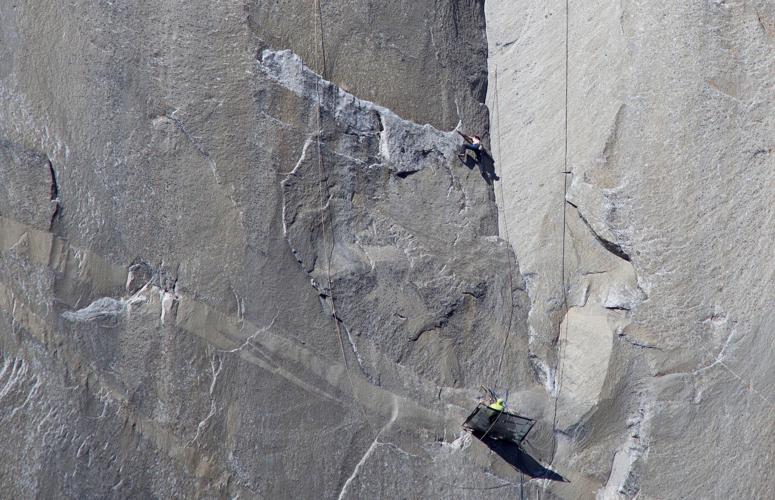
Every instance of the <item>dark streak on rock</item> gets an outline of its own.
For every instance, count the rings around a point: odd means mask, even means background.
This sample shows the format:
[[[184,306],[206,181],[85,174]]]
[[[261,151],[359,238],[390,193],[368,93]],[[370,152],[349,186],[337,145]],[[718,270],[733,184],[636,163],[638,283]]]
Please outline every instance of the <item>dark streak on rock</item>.
[[[404,179],[418,172],[419,172],[419,170],[415,170],[413,171],[404,171],[398,172],[397,171],[396,176],[402,179]]]
[[[436,326],[428,328],[424,328],[418,331],[414,336],[410,338],[409,342],[417,342],[424,334],[436,331],[439,329]]]
[[[515,39],[505,42],[504,41],[501,45],[500,43],[501,47],[505,48],[510,46],[517,42],[519,39],[520,38],[515,38]]]
[[[624,333],[619,333],[618,337],[629,344],[640,349],[651,349],[660,351],[663,350],[658,347],[651,345],[640,343],[631,339]]]
[[[631,262],[631,258],[623,249],[620,245],[604,238],[597,233],[581,212],[581,211],[576,210],[580,218],[597,240],[607,251],[628,262]],[[568,201],[571,206],[577,207]]]
[[[762,17],[761,13],[757,10],[756,13],[758,22],[763,31],[764,34],[769,37],[772,37],[772,33],[771,28],[770,28]]]
[[[51,215],[49,223],[49,229],[52,229],[56,220],[60,214],[60,209],[59,188],[55,170],[51,161],[47,159],[50,177],[50,201],[55,204],[54,212]]]
[[[207,151],[199,142],[187,129],[181,120],[175,118],[170,115],[165,115],[165,117],[169,119],[174,123],[176,127],[194,147],[199,154],[206,159],[210,160],[210,156]]]

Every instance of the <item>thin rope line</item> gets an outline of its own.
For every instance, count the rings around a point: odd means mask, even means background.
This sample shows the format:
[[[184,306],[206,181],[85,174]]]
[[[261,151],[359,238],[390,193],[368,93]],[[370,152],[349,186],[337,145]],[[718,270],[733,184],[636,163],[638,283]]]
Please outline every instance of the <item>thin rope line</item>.
[[[508,227],[508,219],[506,209],[506,200],[504,196],[503,181],[502,179],[499,184],[499,189],[501,201],[501,211],[503,214],[503,219],[504,234],[508,250],[507,256],[509,264],[509,284],[510,310],[507,329],[502,348],[496,376],[496,387],[499,386],[502,365],[509,337],[511,332],[514,312],[513,279],[512,247],[510,241]],[[494,79],[494,88],[495,110],[497,129],[496,140],[498,148],[498,165],[502,167],[501,130],[498,91],[498,73],[497,66],[495,66]]]
[[[335,237],[331,204],[326,194],[324,197],[325,170],[323,160],[321,140],[322,128],[322,81],[318,78],[317,87],[317,111],[316,115],[317,129],[316,137],[319,177],[318,183],[321,212],[321,222],[323,234],[323,242],[327,259],[326,268],[328,291],[331,301],[331,311],[340,347],[341,355],[353,397],[363,415],[365,421],[373,433],[375,432],[365,410],[358,397],[350,371],[339,320],[336,308],[333,282],[331,270],[331,264],[335,243]],[[322,79],[326,79],[326,62],[323,29],[322,9],[319,0],[315,0],[316,16],[315,23],[315,34],[316,48],[321,66],[321,73]],[[328,242],[329,229],[331,238],[331,244],[329,249]],[[326,225],[326,218],[330,219],[330,224]],[[320,25],[320,31],[318,31],[318,21]]]
[[[562,382],[564,370],[564,360],[570,318],[568,314],[568,302],[566,280],[566,245],[567,223],[566,216],[567,212],[568,170],[568,120],[569,96],[569,0],[565,0],[565,61],[564,84],[564,157],[562,210],[561,267],[561,278],[563,301],[562,308],[565,315],[564,328],[562,328],[562,320],[558,325],[558,333],[557,340],[559,347],[557,367],[555,371],[556,375],[556,387],[553,414],[553,437],[552,452],[548,466],[552,466],[557,450],[557,415],[559,398],[562,388]]]

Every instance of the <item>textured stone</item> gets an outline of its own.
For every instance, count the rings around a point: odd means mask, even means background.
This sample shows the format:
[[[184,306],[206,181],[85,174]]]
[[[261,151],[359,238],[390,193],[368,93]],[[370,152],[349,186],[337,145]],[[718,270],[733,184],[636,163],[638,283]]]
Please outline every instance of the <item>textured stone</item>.
[[[309,0],[282,0],[269,2],[249,2],[248,21],[259,37],[275,49],[290,49],[308,63],[317,73],[322,74],[348,92],[390,108],[400,116],[422,124],[427,123],[449,131],[459,123],[487,133],[488,129],[488,112],[482,103],[487,89],[486,69],[481,62],[488,57],[483,4],[481,0],[432,1],[401,0],[388,3],[374,0],[342,1],[333,2]],[[316,6],[319,2],[322,14],[322,28],[316,18]],[[321,31],[324,35],[322,47],[325,53],[325,69],[319,38]]]
[[[487,131],[485,43],[482,2],[404,2],[405,22],[396,22],[393,7],[361,2],[323,3],[327,63],[324,68],[314,45],[313,2],[76,2],[66,5],[0,1],[0,330],[0,437],[9,445],[0,457],[0,474],[7,495],[16,498],[306,498],[423,497],[487,498],[518,490],[513,470],[459,429],[482,384],[516,387],[531,377],[526,350],[528,298],[512,251],[498,236],[493,184],[456,157],[462,141],[452,128]],[[509,400],[532,415],[548,413],[540,388],[528,383]],[[543,426],[537,442],[546,448],[549,438]]]
[[[55,174],[52,165],[42,153],[36,151],[26,150],[20,145],[11,143],[7,141],[0,141],[0,163],[3,167],[0,171],[0,214],[24,224],[43,230],[49,230],[53,224],[53,220],[58,211],[58,188]]]
[[[513,243],[531,298],[531,350],[550,399],[559,395],[558,414],[566,430],[554,459],[557,469],[571,478],[571,485],[552,485],[548,489],[563,498],[761,498],[774,489],[770,448],[775,430],[771,417],[775,392],[772,364],[763,360],[772,355],[770,302],[775,293],[770,241],[775,230],[772,205],[771,154],[773,95],[770,90],[775,63],[771,25],[773,10],[771,2],[705,2],[683,5],[667,2],[569,2],[568,44],[565,39],[565,2],[533,3],[492,0],[486,4],[491,59],[489,105],[495,106],[494,79],[497,65],[500,115],[491,117],[503,130],[493,132],[496,157],[502,157],[505,217],[500,220],[512,234],[527,234]],[[568,51],[567,116],[565,105],[565,47]],[[565,236],[565,276],[561,274],[563,231]],[[564,172],[566,115],[567,119],[567,180]],[[569,312],[565,312],[563,287],[567,287]],[[556,371],[565,371],[560,384],[554,384]],[[533,491],[545,485],[529,484]]]
[[[519,474],[460,428],[481,383],[509,393],[509,405],[538,420],[525,446],[532,456],[570,480],[566,483],[525,478],[524,494],[531,498],[769,498],[773,485],[773,289],[772,137],[775,12],[768,2],[571,2],[566,45],[565,2],[451,0],[321,2],[322,23],[316,26],[316,2],[295,0],[234,2],[0,2],[0,438],[0,475],[6,496],[14,498],[499,498],[520,494]],[[456,126],[491,143],[502,183],[455,156],[462,144]],[[488,19],[490,77],[486,70],[485,12]],[[494,111],[492,141],[484,93]]]
[[[503,243],[495,238],[496,221],[491,188],[478,174],[462,165],[456,156],[460,137],[402,120],[388,110],[373,105],[322,82],[323,147],[320,164],[315,139],[309,138],[295,167],[284,180],[284,230],[293,251],[323,297],[331,295],[327,280],[330,272],[335,295],[337,313],[356,355],[357,363],[369,379],[387,378],[386,369],[379,369],[367,353],[379,352],[395,363],[415,368],[419,373],[453,386],[462,385],[466,374],[478,373],[482,364],[499,357],[503,318],[493,318],[491,312],[510,299],[492,291],[508,289],[507,274],[499,272],[508,265]],[[311,114],[315,114],[316,76],[303,68],[300,59],[288,52],[263,52],[262,63],[268,75],[308,100]],[[527,311],[523,285],[517,273],[516,292],[517,323]],[[435,222],[426,227],[416,225],[422,217]],[[514,366],[514,374],[528,373]],[[322,172],[325,185],[320,187]]]

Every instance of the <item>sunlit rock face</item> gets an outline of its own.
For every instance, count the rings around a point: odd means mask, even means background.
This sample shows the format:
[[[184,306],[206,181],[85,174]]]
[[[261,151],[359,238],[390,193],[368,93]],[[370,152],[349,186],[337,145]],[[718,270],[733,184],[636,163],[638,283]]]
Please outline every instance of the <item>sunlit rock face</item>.
[[[552,484],[550,493],[560,498],[764,498],[774,490],[771,447],[775,434],[771,416],[775,399],[771,306],[775,288],[771,241],[775,232],[772,171],[775,52],[775,11],[771,2],[705,2],[683,5],[667,2],[568,2],[559,2],[537,3],[491,0],[486,5],[490,62],[488,102],[492,110],[492,136],[504,185],[501,225],[525,237],[512,241],[531,299],[529,352],[550,398],[558,400],[557,423],[563,434],[553,464],[571,478],[571,484]],[[532,493],[547,486],[532,481]],[[496,69],[499,113],[495,108]]]
[[[568,2],[531,2],[495,0],[405,1],[77,2],[0,2],[0,438],[0,478],[8,498],[504,498],[769,498],[773,489],[773,341],[773,154],[775,11],[768,2],[640,3]],[[524,450],[570,482],[525,478],[460,427],[483,384],[508,394],[510,407],[537,420]],[[458,155],[462,142],[456,127],[491,144],[499,180]]]
[[[0,2],[0,409],[0,434],[6,446],[0,457],[0,478],[8,498],[479,498],[517,491],[516,473],[459,428],[483,383],[511,391],[510,402],[533,416],[549,414],[548,400],[527,359],[529,297],[511,246],[498,236],[498,213],[491,178],[457,157],[462,141],[454,127],[487,137],[485,24],[481,1],[442,2],[322,2],[322,26],[316,26],[315,2],[47,2]],[[544,420],[536,428],[536,446],[549,447],[551,433]]]

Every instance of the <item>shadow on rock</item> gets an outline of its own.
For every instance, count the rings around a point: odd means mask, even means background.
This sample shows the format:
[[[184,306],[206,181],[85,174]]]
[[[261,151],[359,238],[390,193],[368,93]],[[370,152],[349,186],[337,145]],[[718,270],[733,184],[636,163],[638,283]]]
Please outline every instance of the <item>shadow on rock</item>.
[[[485,437],[482,441],[485,445],[502,458],[513,467],[522,473],[527,475],[532,478],[537,478],[565,482],[570,482],[558,473],[545,467],[532,457],[523,449],[515,443],[507,441]]]
[[[481,175],[486,182],[488,184],[492,185],[493,181],[497,181],[500,180],[495,171],[494,160],[490,154],[486,151],[483,151],[475,157],[467,153],[460,157],[462,162],[470,169],[472,169],[478,165]]]

